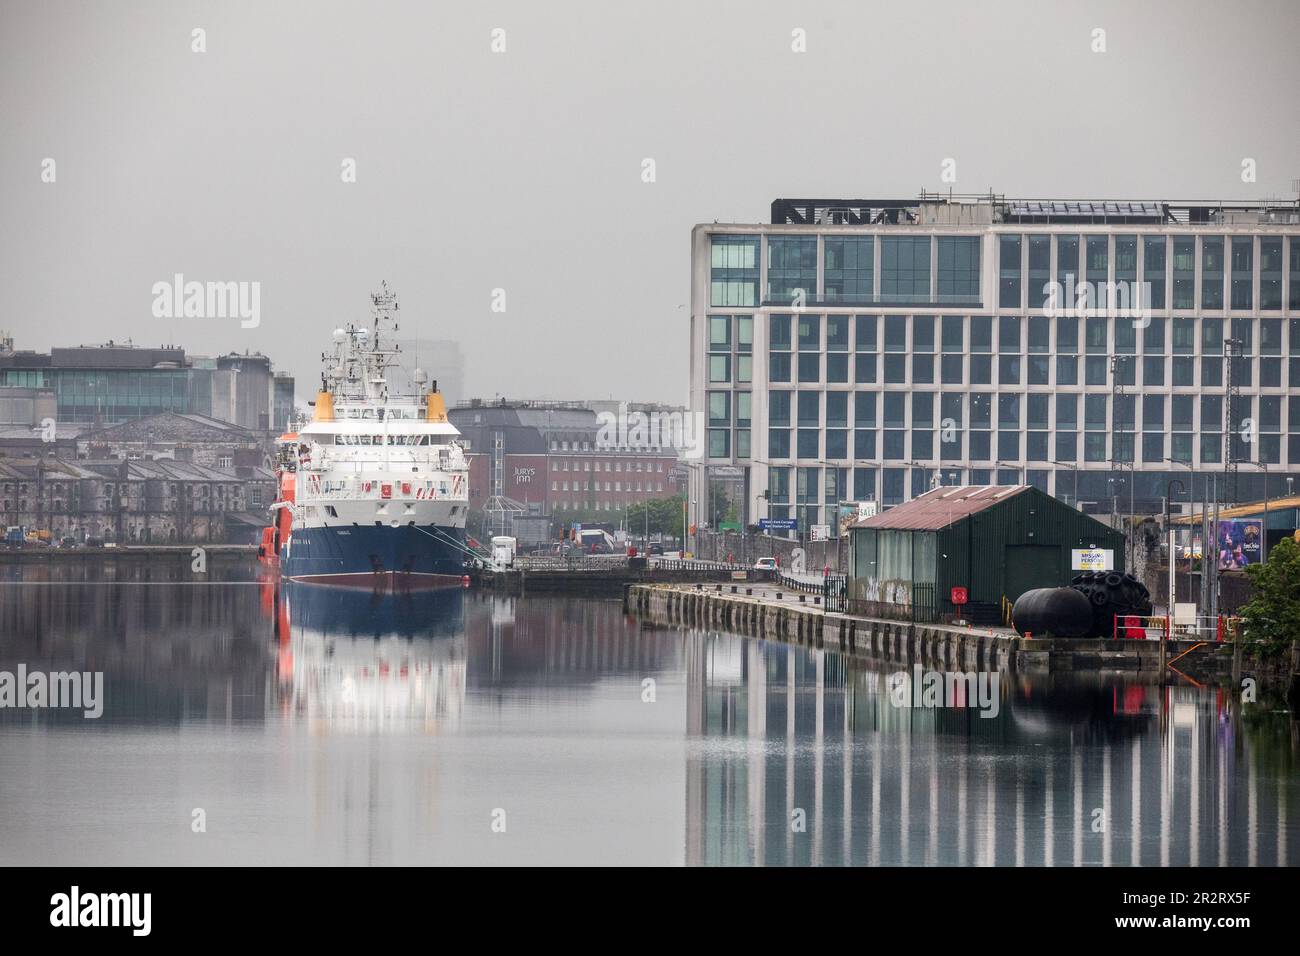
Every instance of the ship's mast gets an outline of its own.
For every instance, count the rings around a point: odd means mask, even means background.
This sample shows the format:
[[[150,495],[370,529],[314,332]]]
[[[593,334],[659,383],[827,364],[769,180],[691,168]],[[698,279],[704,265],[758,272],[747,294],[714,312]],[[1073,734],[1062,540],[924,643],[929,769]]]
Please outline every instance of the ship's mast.
[[[321,355],[327,370],[323,374],[323,388],[333,393],[338,400],[385,402],[388,397],[387,369],[398,365],[394,358],[401,353],[399,347],[384,348],[390,334],[399,330],[397,313],[399,309],[397,298],[384,281],[379,292],[371,293],[372,313],[370,326],[352,324],[335,330],[333,352]]]
[[[382,344],[390,332],[398,331],[397,313],[399,309],[396,295],[389,289],[387,282],[383,280],[380,292],[371,294],[372,308],[372,341],[365,355],[366,369],[366,397],[375,400],[385,400],[387,396],[387,385],[386,370],[398,364],[393,359],[401,351],[395,346],[386,350]]]

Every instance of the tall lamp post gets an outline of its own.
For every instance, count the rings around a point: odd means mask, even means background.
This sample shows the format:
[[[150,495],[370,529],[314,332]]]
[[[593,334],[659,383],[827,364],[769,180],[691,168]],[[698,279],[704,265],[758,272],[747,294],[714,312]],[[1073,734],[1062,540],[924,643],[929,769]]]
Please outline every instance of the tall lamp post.
[[[1022,465],[1018,463],[1005,462],[996,460],[995,465],[1000,468],[1005,468],[1014,470],[1019,473],[1019,479],[1021,484],[1027,484],[1027,465]]]
[[[1257,463],[1263,472],[1264,480],[1263,515],[1261,540],[1261,563],[1267,561],[1268,543],[1268,522],[1269,500],[1268,477],[1268,463],[1261,458]]]
[[[1078,467],[1077,463],[1069,463],[1050,460],[1047,463],[1054,466],[1069,468],[1072,473],[1072,506],[1077,509],[1078,505]]]
[[[921,471],[923,479],[928,468],[926,465],[913,461],[908,461],[903,463],[905,467],[907,467]],[[909,490],[911,485],[909,480]],[[926,489],[927,491],[933,489]],[[925,491],[922,492],[924,495]]]
[[[1174,478],[1167,483],[1167,492],[1165,502],[1165,520],[1166,528],[1169,538],[1169,601],[1168,610],[1171,630],[1176,600],[1175,555],[1176,547],[1175,532],[1172,522],[1172,501],[1173,489],[1176,484],[1181,491],[1187,491],[1186,487],[1181,480]]]

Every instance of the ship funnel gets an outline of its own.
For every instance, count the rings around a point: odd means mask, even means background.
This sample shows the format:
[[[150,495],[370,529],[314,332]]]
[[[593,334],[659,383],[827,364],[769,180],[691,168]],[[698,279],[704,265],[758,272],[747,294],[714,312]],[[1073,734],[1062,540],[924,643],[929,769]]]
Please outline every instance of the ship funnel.
[[[446,423],[448,420],[444,401],[442,395],[435,391],[430,391],[426,397],[427,417],[427,421],[431,422]]]
[[[333,397],[331,393],[327,391],[319,391],[314,406],[314,420],[321,422],[330,422],[334,420]]]

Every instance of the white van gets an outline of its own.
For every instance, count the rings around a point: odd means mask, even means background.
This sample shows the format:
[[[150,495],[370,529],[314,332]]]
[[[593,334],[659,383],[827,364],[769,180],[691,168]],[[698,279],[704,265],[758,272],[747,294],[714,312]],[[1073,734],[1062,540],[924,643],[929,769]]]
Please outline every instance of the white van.
[[[494,570],[500,571],[513,567],[517,546],[517,541],[514,537],[506,536],[494,536],[491,540],[492,563]]]

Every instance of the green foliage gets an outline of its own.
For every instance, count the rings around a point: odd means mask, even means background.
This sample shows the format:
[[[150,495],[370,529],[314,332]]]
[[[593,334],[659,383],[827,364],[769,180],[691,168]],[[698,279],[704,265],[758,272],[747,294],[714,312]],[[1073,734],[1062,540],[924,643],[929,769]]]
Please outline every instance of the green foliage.
[[[632,504],[626,510],[626,528],[630,534],[639,536],[645,532],[648,512],[650,534],[668,535],[680,538],[684,535],[683,525],[684,521],[683,512],[684,496],[678,496],[669,498],[655,499],[642,504]]]
[[[1300,547],[1292,538],[1284,538],[1269,550],[1267,562],[1246,568],[1254,588],[1252,599],[1241,609],[1243,638],[1261,644],[1264,657],[1278,656],[1300,637]]]

